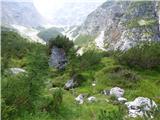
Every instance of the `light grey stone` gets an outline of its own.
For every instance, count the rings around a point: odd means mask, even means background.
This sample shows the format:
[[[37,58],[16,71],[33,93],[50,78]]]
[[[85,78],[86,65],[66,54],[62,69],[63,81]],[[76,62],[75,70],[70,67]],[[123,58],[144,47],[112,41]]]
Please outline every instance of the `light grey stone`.
[[[117,100],[121,103],[125,103],[127,100],[127,99],[123,97],[119,97]]]
[[[92,102],[96,101],[96,97],[92,96],[90,96],[89,98],[88,96],[88,101],[91,102]]]
[[[81,94],[80,95],[75,98],[75,99],[79,104],[83,104],[84,102],[84,96],[85,95]]]
[[[123,96],[125,91],[122,89],[118,87],[115,87],[110,90],[110,95],[115,96],[117,98],[118,98]]]
[[[148,98],[144,97],[137,97],[134,101],[128,102],[125,103],[126,107],[127,106],[129,114],[128,116],[131,117],[135,118],[136,117],[141,117],[145,116],[148,117],[153,117],[152,115],[152,111],[154,108],[158,108],[157,107],[156,103],[152,100]],[[149,116],[148,115],[149,113]]]
[[[20,68],[9,68],[9,70],[12,74],[16,75],[20,73],[25,73],[26,71],[24,69]]]

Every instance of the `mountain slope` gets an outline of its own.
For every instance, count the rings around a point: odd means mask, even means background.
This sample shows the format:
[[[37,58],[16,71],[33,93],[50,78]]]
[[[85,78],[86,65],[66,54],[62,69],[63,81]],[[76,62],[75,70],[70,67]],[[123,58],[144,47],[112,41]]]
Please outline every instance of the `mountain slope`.
[[[32,2],[8,2],[2,1],[1,4],[1,12],[2,10],[1,20],[2,24],[12,25],[14,24],[23,26],[28,27],[37,27],[43,25],[41,24],[45,24],[45,20],[44,19],[38,12],[34,6]]]
[[[102,43],[99,47],[99,48],[103,46],[101,45],[104,44],[103,48],[114,49],[120,48],[121,49],[126,49],[132,46],[138,42],[140,41],[147,40],[160,40],[160,32],[159,25],[158,20],[159,22],[159,15],[158,13],[159,9],[159,5],[158,7],[159,2],[149,1],[143,1],[139,2],[131,1],[123,1],[119,2],[115,1],[110,1],[106,2],[90,14],[89,14],[87,18],[81,27],[80,34],[87,35],[95,35],[99,36],[104,30],[104,36],[100,37],[105,39],[101,40],[97,40],[94,42],[99,41],[103,42]],[[95,43],[97,44],[99,45],[99,43]]]

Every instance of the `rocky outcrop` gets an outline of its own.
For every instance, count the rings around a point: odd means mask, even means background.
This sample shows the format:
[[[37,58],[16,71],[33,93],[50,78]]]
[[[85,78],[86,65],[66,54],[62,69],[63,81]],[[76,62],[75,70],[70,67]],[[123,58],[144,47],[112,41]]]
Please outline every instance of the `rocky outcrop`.
[[[151,1],[107,1],[105,3],[90,14],[88,16],[86,20],[82,26],[79,34],[94,35],[101,36],[103,30],[104,32],[104,39],[101,39],[102,44],[99,44],[98,40],[95,41],[99,48],[107,50],[110,49],[122,49],[122,50],[130,48],[138,42],[146,40],[150,41],[152,40],[156,40],[156,41],[160,40],[160,36],[159,25],[158,21],[159,21],[158,13],[159,9],[158,6],[159,2]]]
[[[65,51],[63,49],[55,47],[53,47],[51,51],[51,56],[49,61],[49,65],[52,67],[54,67],[61,70],[62,69],[64,69],[67,64],[67,59]]]
[[[126,107],[127,106],[129,114],[129,117],[135,117],[133,118],[137,117],[141,117],[146,116],[144,117],[149,117],[153,118],[152,113],[155,109],[157,107],[156,103],[152,100],[148,98],[142,97],[137,97],[134,101],[128,102],[125,103]]]

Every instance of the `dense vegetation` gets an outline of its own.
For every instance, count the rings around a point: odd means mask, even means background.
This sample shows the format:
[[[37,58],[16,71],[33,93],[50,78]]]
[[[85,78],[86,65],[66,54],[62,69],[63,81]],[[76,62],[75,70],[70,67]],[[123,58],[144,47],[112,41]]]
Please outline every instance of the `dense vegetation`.
[[[130,49],[126,51],[125,51],[118,56],[119,61],[123,64],[127,64],[129,66],[134,66],[134,67],[138,66],[144,68],[156,68],[160,67],[160,42],[143,42],[141,43],[140,43],[134,47],[133,47]]]
[[[74,45],[73,41],[70,41],[69,38],[68,38],[65,36],[59,36],[59,35],[55,38],[53,38],[49,39],[48,46],[50,52],[51,50],[51,49],[55,46],[59,48],[65,49],[63,50],[67,53],[68,53],[70,49],[74,47]]]
[[[113,97],[103,95],[100,92],[105,89],[109,89],[115,86],[123,87],[126,91],[125,96],[128,100],[132,100],[138,96],[142,96],[151,98],[156,101],[157,104],[160,104],[160,101],[158,97],[160,92],[159,85],[160,87],[160,73],[159,69],[155,69],[155,64],[159,66],[159,44],[152,43],[150,44],[145,43],[142,47],[137,46],[128,50],[123,53],[109,51],[109,53],[100,51],[96,49],[89,50],[81,56],[76,56],[76,50],[70,49],[68,48],[73,47],[73,42],[69,42],[67,38],[63,37],[53,38],[49,45],[50,47],[35,43],[31,43],[14,32],[2,31],[2,97],[2,119],[5,120],[122,120],[126,113],[126,109],[115,101]],[[69,63],[64,71],[59,71],[48,66],[48,57],[47,50],[50,50],[53,45],[63,48],[68,54]],[[64,84],[76,73],[80,79],[83,79],[83,83],[78,87],[69,91],[63,89]],[[77,104],[74,99],[83,92],[87,96],[93,95],[97,98],[97,102],[89,103],[87,101],[82,105]],[[19,67],[24,69],[28,72],[15,75],[7,73],[8,69],[12,67]],[[154,119],[158,120],[160,114],[156,114]],[[91,86],[94,81],[96,86]],[[109,99],[109,103],[105,101]]]

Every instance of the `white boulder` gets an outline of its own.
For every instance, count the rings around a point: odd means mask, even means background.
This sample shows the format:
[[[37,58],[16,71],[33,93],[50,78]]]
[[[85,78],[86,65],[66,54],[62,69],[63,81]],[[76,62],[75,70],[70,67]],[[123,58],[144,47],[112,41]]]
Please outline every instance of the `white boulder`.
[[[115,87],[110,90],[110,95],[112,95],[116,97],[117,98],[122,97],[124,94],[124,90],[118,87]]]
[[[127,106],[129,114],[129,115],[127,116],[132,117],[134,118],[139,116],[140,117],[146,116],[147,117],[152,117],[151,112],[153,109],[157,107],[156,103],[152,100],[148,98],[142,97],[137,97],[134,101],[128,102],[125,103],[126,107]],[[148,116],[149,115],[151,116]]]
[[[92,96],[90,97],[88,97],[88,101],[91,102],[92,102],[96,101],[96,97]]]
[[[127,100],[127,99],[123,97],[119,97],[117,100],[121,103],[125,103]]]
[[[26,71],[24,69],[20,68],[9,68],[9,70],[12,74],[16,75],[20,73],[25,73]]]
[[[84,96],[85,95],[81,94],[74,99],[78,102],[80,103],[78,104],[83,104],[84,100]]]

